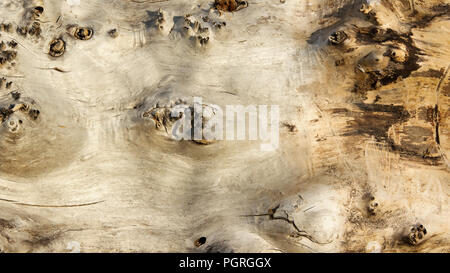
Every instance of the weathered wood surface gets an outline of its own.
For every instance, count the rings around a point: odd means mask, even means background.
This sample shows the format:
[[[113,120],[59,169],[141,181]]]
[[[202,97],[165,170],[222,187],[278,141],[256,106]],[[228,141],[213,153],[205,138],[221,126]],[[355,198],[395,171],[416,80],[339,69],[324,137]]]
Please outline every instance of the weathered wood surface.
[[[47,0],[41,1],[2,0],[0,4],[2,52],[0,102],[0,251],[9,252],[119,252],[128,251],[151,252],[169,251],[196,252],[320,252],[324,251],[449,252],[449,154],[450,38],[449,1],[423,1],[295,0],[227,1],[174,0],[160,1]],[[155,105],[170,107],[173,101],[195,96],[221,106],[232,104],[280,105],[280,148],[272,152],[261,152],[258,143],[221,141],[208,145],[172,141],[143,114]],[[421,223],[428,232],[420,241],[404,241],[412,227]],[[206,243],[196,247],[195,240],[206,236]],[[184,30],[186,17],[191,23]]]

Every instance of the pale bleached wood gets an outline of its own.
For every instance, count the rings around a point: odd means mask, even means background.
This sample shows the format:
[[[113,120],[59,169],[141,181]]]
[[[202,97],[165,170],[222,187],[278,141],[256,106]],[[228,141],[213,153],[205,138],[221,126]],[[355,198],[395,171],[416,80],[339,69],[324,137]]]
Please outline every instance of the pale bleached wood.
[[[174,0],[163,1],[87,0],[64,0],[25,1],[5,0],[0,3],[0,14],[4,24],[0,38],[3,42],[17,41],[15,49],[5,44],[4,50],[17,51],[17,56],[1,66],[0,75],[5,78],[0,90],[0,106],[4,108],[0,134],[0,252],[128,252],[231,252],[449,252],[449,208],[449,85],[450,44],[449,1],[444,1],[268,0],[248,1],[248,6],[234,12],[216,11],[212,1]],[[177,99],[191,100],[193,96],[202,97],[206,104],[229,105],[280,105],[280,148],[273,152],[261,152],[259,143],[250,141],[231,142],[221,141],[206,145],[173,141],[144,114],[154,106],[170,108]],[[422,244],[413,246],[403,241],[411,226],[422,223],[428,231]],[[49,57],[49,43],[58,38],[64,40],[66,48],[62,57]],[[76,40],[76,27],[90,27],[95,33],[90,40]],[[40,21],[41,35],[17,34],[17,27],[29,27]],[[349,37],[340,45],[330,45],[329,38],[335,31],[342,31]],[[195,21],[209,29],[209,34],[195,29]],[[9,110],[9,106],[21,104],[28,108]],[[185,33],[185,16],[193,26]],[[203,235],[207,241],[200,246],[194,244]],[[36,5],[45,8],[42,14],[35,14]],[[369,205],[377,213],[370,216]]]

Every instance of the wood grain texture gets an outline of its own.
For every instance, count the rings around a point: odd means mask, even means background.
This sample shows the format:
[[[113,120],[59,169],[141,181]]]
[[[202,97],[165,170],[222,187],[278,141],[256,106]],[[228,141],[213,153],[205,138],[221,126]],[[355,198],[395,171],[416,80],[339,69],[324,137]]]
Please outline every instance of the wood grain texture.
[[[397,1],[325,0],[295,1],[291,0],[227,1],[242,8],[228,10],[215,0],[170,0],[166,1],[94,0],[2,0],[0,4],[1,25],[0,108],[0,252],[66,252],[75,251],[92,252],[450,252],[449,173],[450,13],[448,0],[401,0]],[[201,97],[206,105],[280,105],[280,145],[276,151],[262,152],[256,141],[218,141],[207,145],[170,139],[164,129],[170,122],[163,114],[179,101],[191,102],[193,97]]]

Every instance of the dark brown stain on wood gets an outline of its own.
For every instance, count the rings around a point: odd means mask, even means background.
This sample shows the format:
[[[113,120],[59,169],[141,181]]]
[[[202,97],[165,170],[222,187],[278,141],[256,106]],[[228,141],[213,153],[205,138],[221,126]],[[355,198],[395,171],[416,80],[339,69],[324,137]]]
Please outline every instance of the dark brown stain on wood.
[[[430,25],[431,22],[435,19],[440,17],[449,18],[450,18],[450,4],[440,4],[431,8],[431,13],[420,16],[418,20],[413,23],[413,28],[424,28]]]
[[[414,77],[421,77],[434,78],[441,79],[443,76],[445,71],[444,69],[438,70],[434,69],[430,69],[426,71],[416,72],[411,75]]]
[[[421,66],[419,65],[420,57],[423,54],[420,49],[416,47],[412,38],[412,33],[401,34],[391,29],[381,29],[377,27],[372,27],[368,28],[361,28],[357,33],[357,39],[363,44],[377,44],[387,42],[396,42],[405,46],[408,54],[406,61],[402,63],[390,62],[389,66],[382,71],[377,71],[365,73],[366,77],[355,83],[354,92],[360,93],[364,93],[367,91],[377,89],[378,85],[382,85],[382,86],[397,82],[396,80],[408,78],[413,72],[418,70]]]
[[[437,165],[442,164],[442,159],[438,152],[436,136],[433,131],[433,126],[435,126],[436,114],[435,107],[421,108],[417,114],[422,118],[430,122],[430,127],[412,126],[405,126],[397,133],[402,135],[400,143],[396,143],[389,135],[389,131],[393,125],[407,122],[413,116],[402,106],[374,104],[356,103],[355,106],[359,107],[359,111],[350,110],[345,108],[337,108],[332,110],[332,114],[339,115],[353,118],[347,122],[347,126],[342,136],[353,136],[374,137],[376,141],[386,143],[390,149],[411,160],[429,165]]]
[[[377,141],[388,141],[388,129],[394,124],[404,122],[410,118],[410,114],[402,106],[356,103],[355,105],[359,108],[360,111],[353,111],[346,109],[335,109],[331,112],[334,114],[343,114],[354,119],[348,122],[348,125],[343,136],[354,136],[359,135],[374,136]]]

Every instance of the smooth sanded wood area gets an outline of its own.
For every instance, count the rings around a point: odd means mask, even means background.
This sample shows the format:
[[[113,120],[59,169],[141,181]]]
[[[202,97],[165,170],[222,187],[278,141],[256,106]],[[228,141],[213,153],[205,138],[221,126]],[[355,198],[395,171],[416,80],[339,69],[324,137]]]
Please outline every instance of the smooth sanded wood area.
[[[0,252],[396,252],[450,252],[449,174],[450,30],[450,2],[446,0],[373,0],[369,1],[351,0],[160,0],[156,1],[112,0],[1,0],[0,8]],[[180,103],[192,104],[194,97],[202,98],[204,107],[234,105],[279,106],[279,146],[273,151],[261,151],[261,141],[244,140],[240,141],[176,141],[168,135],[175,121],[166,114]]]

